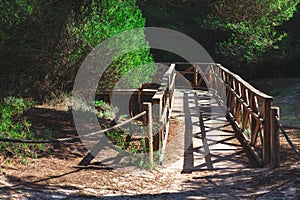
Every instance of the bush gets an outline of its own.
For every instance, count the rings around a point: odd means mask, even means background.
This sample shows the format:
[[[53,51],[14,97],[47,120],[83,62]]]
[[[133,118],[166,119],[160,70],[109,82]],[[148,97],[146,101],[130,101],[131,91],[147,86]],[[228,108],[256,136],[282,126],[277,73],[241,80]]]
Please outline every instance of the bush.
[[[141,12],[132,0],[82,0],[70,2],[66,0],[60,1],[46,1],[32,0],[4,1],[0,0],[0,69],[1,73],[0,80],[3,84],[0,87],[2,91],[8,90],[9,95],[18,94],[24,97],[33,97],[37,100],[43,101],[45,97],[56,98],[60,93],[71,92],[78,68],[83,60],[89,52],[104,40],[122,31],[145,26],[145,21],[142,16]],[[107,74],[111,76],[110,81],[115,82],[123,74],[144,63],[152,62],[152,58],[149,49],[131,52],[118,58],[114,63]],[[140,36],[145,40],[145,35]],[[155,69],[149,71],[152,73]],[[149,77],[145,77],[146,81]]]
[[[109,0],[100,14],[94,7],[90,17],[86,19],[76,31],[81,36],[88,46],[90,46],[94,48],[103,41],[117,34],[125,31],[145,27],[145,20],[142,16],[141,12],[138,8],[135,0]],[[144,33],[141,30],[134,39],[129,41],[126,47],[123,47],[124,54],[115,59],[108,69],[105,71],[100,83],[100,88],[110,89],[115,87],[116,82],[123,76],[127,74],[132,74],[132,69],[138,70],[138,68],[147,63],[154,63],[149,49],[131,51],[132,47],[135,45],[146,42]],[[130,81],[127,81],[127,87],[138,87],[143,82],[150,82],[150,76],[154,73],[156,69],[154,65],[150,65],[142,69],[143,77],[134,76],[130,76]],[[117,44],[110,43],[111,49],[118,48]],[[109,51],[110,47],[108,47]]]
[[[23,113],[33,106],[32,102],[28,100],[25,100],[21,98],[8,97],[0,101],[0,111],[1,115],[0,122],[0,137],[5,138],[28,139],[32,139],[32,140],[36,139],[34,133],[30,131],[31,124],[28,120],[24,119],[18,119]],[[38,144],[28,144],[14,143],[8,142],[4,143],[0,142],[0,153],[10,157],[21,157],[22,161],[26,161],[26,157],[36,157],[38,152],[44,148],[44,145]]]

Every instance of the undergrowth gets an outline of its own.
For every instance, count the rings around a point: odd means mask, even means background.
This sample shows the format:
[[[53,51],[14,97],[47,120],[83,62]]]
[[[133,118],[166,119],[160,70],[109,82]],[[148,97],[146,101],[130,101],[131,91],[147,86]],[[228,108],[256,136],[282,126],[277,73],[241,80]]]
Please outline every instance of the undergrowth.
[[[5,97],[0,102],[0,111],[1,115],[0,120],[0,137],[3,138],[29,139],[33,140],[37,139],[32,131],[30,130],[31,124],[27,119],[22,117],[22,114],[34,105],[33,101],[27,100],[21,98],[9,97]],[[20,158],[22,163],[26,163],[28,157],[37,158],[38,152],[44,149],[44,144],[27,144],[7,142],[0,142],[0,154],[4,155],[4,157],[15,158],[17,157]]]

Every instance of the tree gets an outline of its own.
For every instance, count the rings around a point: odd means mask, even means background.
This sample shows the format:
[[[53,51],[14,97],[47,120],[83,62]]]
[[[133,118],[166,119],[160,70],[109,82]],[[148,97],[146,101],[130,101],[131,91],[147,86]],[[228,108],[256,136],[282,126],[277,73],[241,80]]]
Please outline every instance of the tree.
[[[212,9],[212,14],[205,19],[202,26],[230,32],[231,36],[229,39],[218,44],[218,52],[226,56],[237,59],[241,61],[245,61],[249,62],[258,60],[265,53],[273,49],[279,48],[276,44],[288,36],[286,33],[276,31],[276,27],[280,26],[285,21],[291,18],[297,9],[297,5],[299,4],[300,0],[249,0],[245,1],[239,0],[215,0],[209,2]]]
[[[78,68],[85,57],[89,52],[104,40],[122,31],[145,26],[145,19],[142,17],[141,12],[132,0],[49,0],[45,1],[35,0],[14,0],[12,1],[0,0],[0,80],[0,91],[9,91],[22,96],[33,96],[38,100],[42,100],[47,96],[54,99],[58,94],[71,91]],[[116,81],[123,74],[145,62],[151,62],[152,60],[149,49],[133,52],[117,59],[114,63],[110,74],[112,78],[111,82]],[[152,68],[148,73],[154,73]]]

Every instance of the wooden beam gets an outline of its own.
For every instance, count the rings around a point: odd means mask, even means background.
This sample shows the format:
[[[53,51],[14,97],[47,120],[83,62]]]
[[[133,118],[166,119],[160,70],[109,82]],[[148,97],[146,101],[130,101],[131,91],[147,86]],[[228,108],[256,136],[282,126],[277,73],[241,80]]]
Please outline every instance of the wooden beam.
[[[263,156],[264,166],[268,166],[270,163],[271,145],[271,124],[271,102],[269,99],[265,99],[264,104],[263,102],[264,108],[264,123],[263,140]]]
[[[271,131],[271,164],[272,168],[278,168],[280,165],[280,157],[279,150],[280,146],[279,133],[279,124],[280,114],[279,107],[272,107],[271,110],[271,118],[272,122]]]
[[[152,111],[152,104],[149,102],[145,102],[143,103],[145,110],[146,112],[147,110],[147,136],[149,144],[149,152],[148,156],[149,168],[152,169],[154,165],[153,154],[153,134],[152,130],[153,130]]]

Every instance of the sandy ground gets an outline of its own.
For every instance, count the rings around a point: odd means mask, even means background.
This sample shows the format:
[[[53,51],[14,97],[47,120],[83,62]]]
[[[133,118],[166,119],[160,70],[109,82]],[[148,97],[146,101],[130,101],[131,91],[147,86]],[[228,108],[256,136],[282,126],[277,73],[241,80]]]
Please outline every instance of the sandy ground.
[[[85,168],[75,168],[87,152],[81,143],[51,145],[47,146],[48,151],[40,155],[40,159],[29,159],[27,164],[21,164],[17,159],[10,162],[1,155],[0,160],[0,199],[208,199],[300,199],[300,158],[290,147],[282,135],[280,136],[281,144],[280,152],[281,166],[277,169],[250,168],[240,169],[201,170],[186,174],[180,172],[182,170],[170,170],[163,166],[157,166],[153,171],[134,167],[112,169],[97,163]],[[63,109],[47,108],[40,107],[35,110],[31,120],[41,129],[46,127],[61,131],[56,131],[56,137],[75,135],[71,117]],[[182,123],[174,119],[171,123],[169,141],[171,141],[181,129]],[[300,129],[287,129],[294,144],[300,148]],[[179,158],[174,157],[174,161]]]

